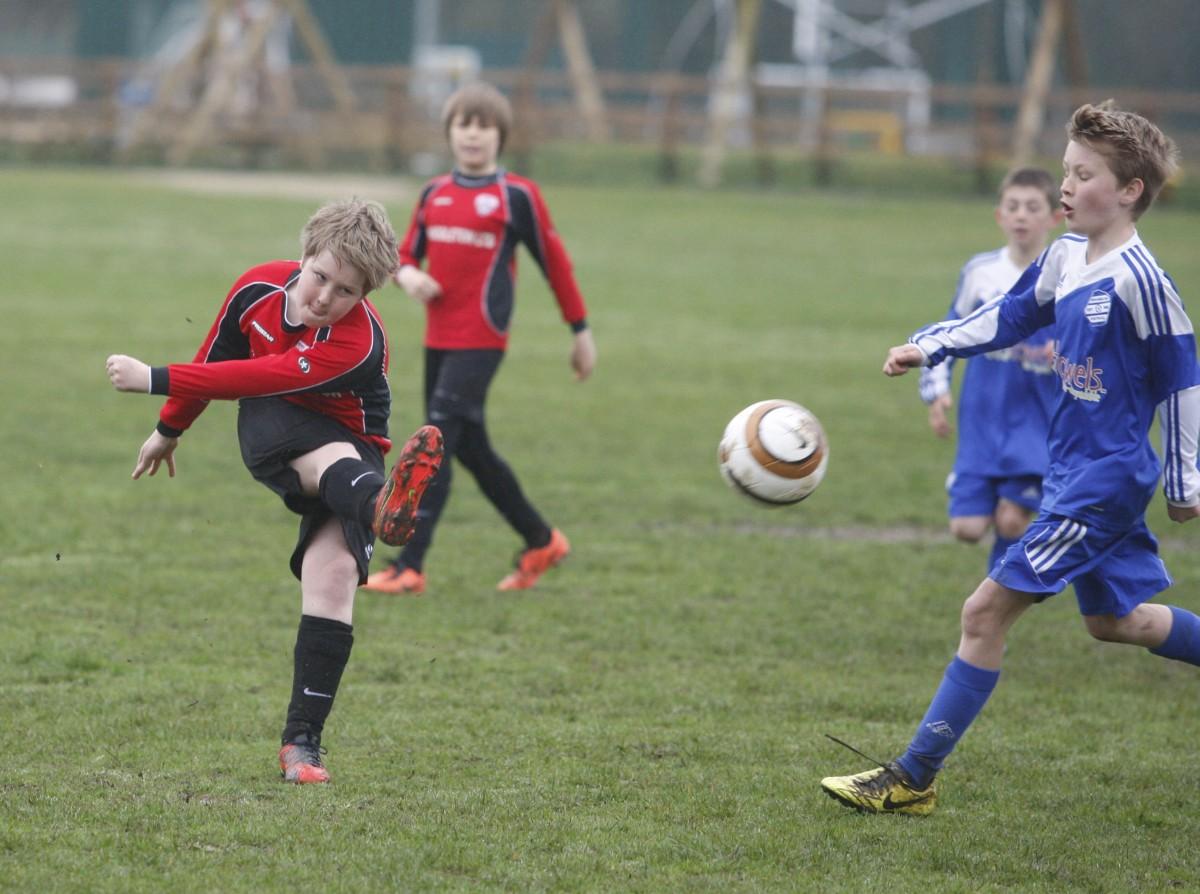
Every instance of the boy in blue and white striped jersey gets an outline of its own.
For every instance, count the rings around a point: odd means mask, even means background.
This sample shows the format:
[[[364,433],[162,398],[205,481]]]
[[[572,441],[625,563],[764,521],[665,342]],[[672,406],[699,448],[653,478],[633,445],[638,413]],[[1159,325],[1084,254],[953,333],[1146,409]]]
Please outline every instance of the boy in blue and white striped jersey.
[[[951,533],[960,540],[976,544],[994,527],[995,535],[987,569],[992,568],[1027,528],[1042,500],[1042,481],[1047,465],[1047,429],[1060,385],[1052,374],[1053,326],[1046,326],[1014,345],[977,356],[970,361],[962,379],[957,417],[959,432],[954,467],[946,483]],[[1045,248],[1051,232],[1061,220],[1057,183],[1048,171],[1027,166],[1011,171],[1002,181],[994,219],[1006,236],[1006,246],[974,256],[962,267],[948,319],[963,319],[992,299],[1004,294]],[[953,357],[940,364],[922,369],[919,384],[920,397],[928,405],[930,427],[938,437],[948,437],[952,430],[947,414],[952,405],[951,388]]]
[[[823,790],[842,803],[869,812],[930,813],[937,799],[935,775],[990,696],[998,680],[1007,631],[1026,609],[1073,584],[1086,628],[1096,639],[1144,646],[1154,654],[1200,666],[1200,617],[1185,609],[1148,602],[1172,583],[1143,517],[1161,475],[1170,520],[1182,523],[1200,515],[1200,472],[1196,465],[1200,415],[1200,371],[1193,328],[1173,283],[1141,241],[1135,224],[1176,167],[1175,145],[1145,118],[1104,104],[1077,108],[1069,124],[1061,196],[1070,234],[1055,241],[1008,292],[967,317],[929,326],[889,352],[883,370],[888,375],[1008,346],[1053,322],[1058,346],[1052,361],[1061,386],[1049,433],[1049,464],[1039,516],[963,605],[959,648],[905,754],[874,771],[822,780]],[[1157,408],[1162,431],[1164,460],[1161,464],[1147,437]]]

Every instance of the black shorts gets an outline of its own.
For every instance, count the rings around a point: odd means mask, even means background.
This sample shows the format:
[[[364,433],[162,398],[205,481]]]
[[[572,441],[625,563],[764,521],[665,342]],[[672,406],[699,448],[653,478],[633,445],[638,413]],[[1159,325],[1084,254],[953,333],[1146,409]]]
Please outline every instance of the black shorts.
[[[484,423],[484,410],[487,392],[505,354],[500,349],[462,349],[446,350],[425,348],[425,394],[427,420],[435,425],[441,419],[456,417],[480,424]]]
[[[239,402],[238,435],[243,461],[253,477],[279,495],[290,510],[301,516],[297,543],[290,560],[290,567],[297,580],[301,578],[302,559],[309,543],[319,529],[333,514],[327,505],[317,496],[307,496],[302,491],[299,475],[289,464],[291,460],[330,443],[347,442],[355,447],[360,457],[383,476],[385,471],[383,456],[378,446],[360,439],[335,420],[278,397],[246,398]],[[346,543],[358,566],[360,584],[365,582],[375,539],[372,529],[357,522],[342,518],[341,523]]]

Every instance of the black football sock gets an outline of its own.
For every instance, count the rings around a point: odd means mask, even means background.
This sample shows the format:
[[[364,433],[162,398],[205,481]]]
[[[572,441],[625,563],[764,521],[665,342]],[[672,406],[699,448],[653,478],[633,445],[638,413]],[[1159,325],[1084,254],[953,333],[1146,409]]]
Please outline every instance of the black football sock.
[[[322,501],[339,517],[357,521],[369,528],[373,526],[375,501],[384,483],[384,478],[374,467],[360,459],[345,458],[335,462],[326,469],[319,482],[319,491]]]
[[[294,672],[292,693],[282,738],[284,744],[300,733],[308,731],[318,738],[333,705],[342,674],[349,658],[353,642],[352,626],[335,620],[302,614],[294,650]]]

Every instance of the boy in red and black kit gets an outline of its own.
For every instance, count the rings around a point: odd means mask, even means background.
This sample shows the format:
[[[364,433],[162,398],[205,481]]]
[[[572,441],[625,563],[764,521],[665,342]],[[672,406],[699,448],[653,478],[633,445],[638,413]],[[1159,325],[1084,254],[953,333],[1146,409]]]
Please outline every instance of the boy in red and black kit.
[[[384,476],[383,454],[391,448],[387,427],[390,405],[386,333],[366,294],[386,282],[395,268],[396,238],[381,205],[357,200],[326,205],[310,218],[302,233],[302,261],[273,261],[251,268],[234,283],[193,362],[153,367],[126,355],[110,355],[105,368],[117,391],[168,395],[155,429],[140,449],[132,478],[155,474],[164,461],[172,478],[179,439],[213,399],[239,399],[238,434],[243,460],[254,478],[276,492],[301,520],[290,569],[301,582],[302,613],[294,650],[294,676],[278,760],[285,780],[297,783],[327,783],[320,739],[352,647],[352,609],[356,587],[365,581],[376,535],[390,545],[403,545],[413,530],[420,498],[442,462],[441,435],[434,426],[423,426],[405,445],[389,478]]]
[[[596,354],[583,300],[572,272],[570,259],[553,225],[537,185],[503,170],[497,160],[512,125],[511,106],[493,86],[476,82],[457,91],[447,101],[441,117],[456,166],[452,172],[431,180],[423,190],[400,250],[396,282],[428,311],[425,344],[425,396],[427,421],[443,431],[446,456],[455,456],[471,472],[486,497],[525,542],[514,570],[499,582],[499,590],[527,589],[569,553],[569,542],[559,530],[550,527],[525,496],[513,472],[491,444],[485,422],[486,394],[503,358],[513,311],[516,247],[522,242],[542,269],[574,337],[570,361],[579,381],[593,372]],[[449,494],[451,477],[448,462],[423,499],[414,536],[387,568],[370,576],[364,588],[382,592],[419,594],[425,590],[424,557]]]

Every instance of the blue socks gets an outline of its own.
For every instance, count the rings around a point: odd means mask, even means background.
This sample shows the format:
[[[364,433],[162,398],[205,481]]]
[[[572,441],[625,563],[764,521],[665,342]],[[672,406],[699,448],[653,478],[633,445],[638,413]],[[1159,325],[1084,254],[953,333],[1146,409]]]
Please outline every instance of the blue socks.
[[[1200,617],[1187,610],[1173,606],[1169,606],[1172,616],[1172,625],[1166,640],[1159,646],[1149,650],[1152,654],[1200,666]]]
[[[917,789],[925,789],[929,785],[947,757],[967,730],[992,693],[1001,672],[976,667],[956,656],[947,667],[941,683],[908,748],[896,761],[910,777]],[[1172,625],[1168,636],[1160,646],[1149,650],[1152,654],[1200,666],[1200,616],[1175,606],[1169,606],[1172,616]],[[998,561],[999,556],[993,547],[993,560]]]
[[[912,779],[917,789],[927,788],[944,761],[983,707],[996,685],[1000,672],[976,667],[956,656],[947,667],[942,681],[906,752],[897,761]]]

